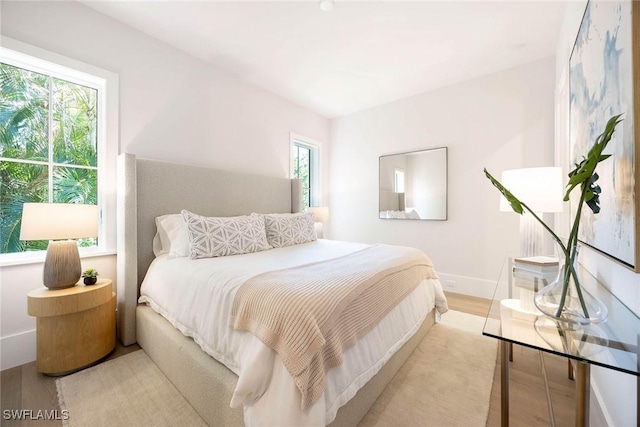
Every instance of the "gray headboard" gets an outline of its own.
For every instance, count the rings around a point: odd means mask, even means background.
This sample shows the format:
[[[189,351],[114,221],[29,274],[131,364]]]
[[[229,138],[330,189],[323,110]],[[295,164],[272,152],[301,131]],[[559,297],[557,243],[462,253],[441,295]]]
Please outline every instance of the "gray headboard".
[[[135,343],[135,310],[139,293],[139,287],[153,258],[152,241],[156,232],[155,217],[165,214],[179,213],[183,208],[205,216],[232,216],[252,213],[297,212],[301,211],[301,185],[299,180],[253,175],[182,164],[142,159],[137,159],[133,154],[121,154],[118,159],[118,205],[117,209],[118,241],[117,267],[118,337],[124,345]]]

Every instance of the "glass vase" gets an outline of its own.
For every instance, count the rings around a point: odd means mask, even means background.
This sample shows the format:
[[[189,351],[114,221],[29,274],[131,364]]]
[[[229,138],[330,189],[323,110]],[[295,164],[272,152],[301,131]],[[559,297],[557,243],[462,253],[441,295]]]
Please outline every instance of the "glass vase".
[[[545,315],[559,322],[584,325],[595,324],[605,321],[608,313],[605,305],[598,299],[585,290],[580,284],[580,271],[578,265],[578,248],[576,247],[572,257],[566,259],[561,255],[560,260],[561,264],[557,276],[553,282],[538,291],[534,298],[534,304]],[[573,265],[573,271],[569,267]]]

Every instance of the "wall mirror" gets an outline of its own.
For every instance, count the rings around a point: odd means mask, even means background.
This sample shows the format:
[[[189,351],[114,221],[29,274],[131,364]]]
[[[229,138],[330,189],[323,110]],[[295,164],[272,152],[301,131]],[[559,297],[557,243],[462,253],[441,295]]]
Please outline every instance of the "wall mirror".
[[[381,156],[379,156],[379,218],[386,219],[436,220],[447,220],[447,147]]]

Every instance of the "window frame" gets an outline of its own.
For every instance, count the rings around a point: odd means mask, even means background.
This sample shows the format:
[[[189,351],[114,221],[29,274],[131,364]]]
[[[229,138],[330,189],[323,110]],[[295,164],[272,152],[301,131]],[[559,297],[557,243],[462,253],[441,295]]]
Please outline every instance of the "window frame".
[[[296,178],[294,174],[294,151],[298,146],[309,150],[310,157],[309,162],[310,171],[309,178],[309,207],[315,207],[320,206],[320,151],[319,144],[315,141],[309,138],[294,133],[290,133],[290,138],[290,179]]]
[[[97,199],[100,215],[98,246],[88,248],[79,247],[80,258],[116,254],[116,160],[118,152],[118,96],[119,84],[117,74],[16,40],[0,36],[0,62],[77,84],[90,87],[98,90],[97,99],[97,170],[98,190]],[[6,266],[43,262],[47,251],[27,251],[14,253],[0,254],[0,266]]]

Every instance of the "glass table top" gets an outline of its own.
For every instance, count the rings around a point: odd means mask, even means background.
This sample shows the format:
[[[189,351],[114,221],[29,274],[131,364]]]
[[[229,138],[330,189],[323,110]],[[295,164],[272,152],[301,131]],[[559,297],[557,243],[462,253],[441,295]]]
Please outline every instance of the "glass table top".
[[[544,279],[520,274],[514,271],[512,258],[507,257],[503,264],[483,330],[484,335],[592,364],[601,366],[640,376],[640,319],[581,266],[580,272],[583,288],[601,300],[608,307],[608,320],[595,325],[569,327],[565,324],[555,321],[539,312],[533,304],[533,296],[535,291],[546,284]]]

